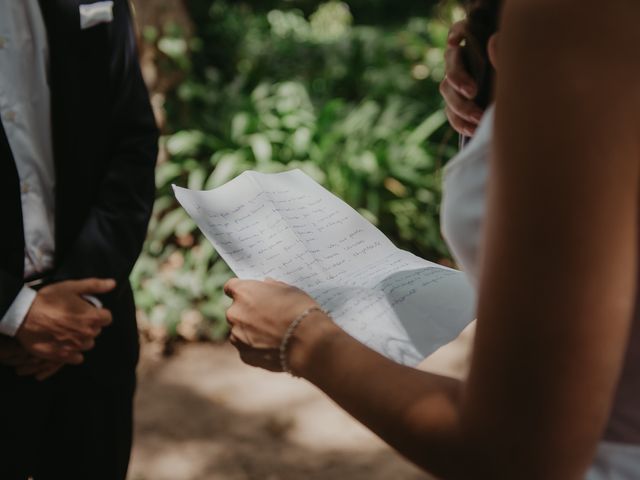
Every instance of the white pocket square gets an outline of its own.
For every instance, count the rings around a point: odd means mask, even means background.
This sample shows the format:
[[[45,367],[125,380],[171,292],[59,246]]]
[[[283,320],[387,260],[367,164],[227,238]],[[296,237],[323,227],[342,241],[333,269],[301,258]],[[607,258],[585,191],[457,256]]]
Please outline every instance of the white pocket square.
[[[87,29],[102,23],[108,23],[113,21],[113,0],[108,1],[102,1],[90,4],[80,5],[79,9],[80,17],[80,26],[82,30]]]

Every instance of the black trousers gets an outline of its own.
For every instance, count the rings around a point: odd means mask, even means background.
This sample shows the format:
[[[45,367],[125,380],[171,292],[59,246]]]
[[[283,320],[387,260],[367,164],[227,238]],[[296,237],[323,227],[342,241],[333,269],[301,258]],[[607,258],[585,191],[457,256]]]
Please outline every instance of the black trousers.
[[[138,338],[133,315],[118,316],[117,308],[112,310],[115,322],[98,337],[95,349],[87,353],[85,363],[79,366],[67,366],[50,379],[40,383],[32,378],[17,377],[11,368],[0,367],[0,480],[25,480],[31,476],[36,480],[125,480],[132,442],[133,419],[133,399],[135,391],[135,369],[138,357]],[[126,304],[133,305],[132,297]],[[124,308],[129,314],[132,308]]]
[[[135,381],[133,377],[112,382],[106,382],[87,374],[82,369],[67,367],[52,379],[41,384],[31,379],[18,379],[8,391],[3,388],[0,405],[0,436],[0,478],[4,480],[25,480],[31,475],[36,480],[88,479],[125,480],[132,441],[132,405]],[[0,374],[3,387],[9,373],[3,370]]]

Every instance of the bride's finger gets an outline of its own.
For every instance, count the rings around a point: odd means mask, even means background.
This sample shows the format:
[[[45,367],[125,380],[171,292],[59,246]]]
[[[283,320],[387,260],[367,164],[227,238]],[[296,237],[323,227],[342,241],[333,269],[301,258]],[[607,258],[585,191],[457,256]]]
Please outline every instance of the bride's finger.
[[[233,337],[235,342],[239,344],[243,344],[250,347],[252,346],[251,340],[247,334],[245,330],[241,324],[237,324],[232,327],[230,334],[230,338]],[[234,343],[234,346],[238,347]]]
[[[223,288],[224,292],[228,297],[233,298],[234,298],[235,294],[235,289],[240,281],[238,278],[232,278],[226,282]]]
[[[226,319],[229,325],[232,327],[240,322],[241,318],[241,309],[237,302],[234,302],[225,312]]]

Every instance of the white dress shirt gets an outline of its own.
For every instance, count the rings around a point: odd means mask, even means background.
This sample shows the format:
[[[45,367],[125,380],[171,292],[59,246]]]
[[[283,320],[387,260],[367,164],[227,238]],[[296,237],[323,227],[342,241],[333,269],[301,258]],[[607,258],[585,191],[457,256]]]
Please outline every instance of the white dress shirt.
[[[55,245],[55,176],[53,156],[50,93],[48,82],[48,44],[46,30],[38,0],[0,0],[0,115],[16,164],[20,182],[22,211],[25,241],[25,278],[45,272],[53,267]],[[14,336],[22,323],[37,294],[33,290],[24,286],[0,322],[0,334]]]

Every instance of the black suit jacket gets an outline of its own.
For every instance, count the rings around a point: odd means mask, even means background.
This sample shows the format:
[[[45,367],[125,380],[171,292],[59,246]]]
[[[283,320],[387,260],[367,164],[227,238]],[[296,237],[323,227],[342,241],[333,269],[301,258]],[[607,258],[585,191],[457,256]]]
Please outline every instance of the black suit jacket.
[[[126,0],[114,0],[114,20],[81,31],[79,6],[93,1],[67,0],[39,0],[49,38],[53,138],[56,179],[56,253],[52,281],[92,277],[115,278],[119,284],[117,291],[106,297],[106,305],[113,310],[116,329],[118,322],[130,324],[125,329],[132,334],[135,313],[128,278],[142,247],[154,198],[154,170],[157,153],[158,134],[147,92],[140,71],[129,6]],[[23,285],[24,238],[18,173],[4,130],[0,126],[0,210],[5,226],[0,237],[0,318],[4,314]]]

